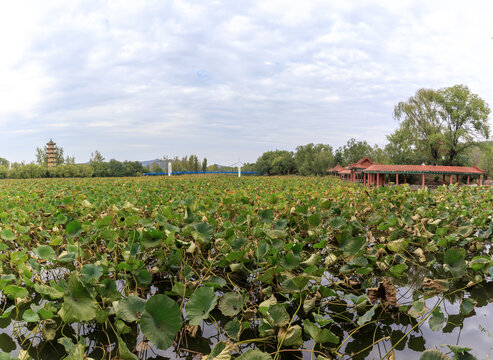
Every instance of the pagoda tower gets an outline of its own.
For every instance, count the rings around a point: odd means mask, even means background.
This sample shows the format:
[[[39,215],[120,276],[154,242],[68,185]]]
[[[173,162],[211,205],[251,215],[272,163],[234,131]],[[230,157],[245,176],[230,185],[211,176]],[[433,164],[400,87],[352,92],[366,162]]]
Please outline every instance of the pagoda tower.
[[[55,167],[57,166],[56,157],[56,150],[55,148],[56,144],[51,138],[50,140],[47,144],[46,150],[47,158],[47,166],[50,167]]]

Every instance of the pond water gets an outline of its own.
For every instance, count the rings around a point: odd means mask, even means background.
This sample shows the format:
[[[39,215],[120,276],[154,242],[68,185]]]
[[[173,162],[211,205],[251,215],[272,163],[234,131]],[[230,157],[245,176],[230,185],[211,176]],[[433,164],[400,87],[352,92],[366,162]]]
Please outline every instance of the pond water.
[[[393,349],[396,359],[417,359],[423,350],[436,348],[445,353],[452,353],[446,345],[457,345],[471,348],[470,353],[480,359],[488,359],[493,357],[493,323],[491,319],[493,312],[493,282],[478,285],[454,298],[442,299],[440,295],[425,300],[427,309],[431,309],[441,301],[440,306],[446,319],[443,328],[439,331],[432,331],[427,321],[418,325],[416,321],[401,313],[393,311],[382,311],[382,306],[376,309],[381,315],[376,322],[367,324],[351,335],[344,331],[337,332],[337,328],[344,329],[344,323],[337,324],[332,330],[342,339],[346,340],[339,350],[340,356],[334,358],[347,359],[381,359]],[[178,348],[174,346],[167,350],[156,349],[150,342],[143,342],[144,336],[133,325],[125,338],[129,346],[139,349],[139,359],[200,359],[201,355],[210,353],[211,349],[218,341],[227,339],[226,335],[212,323],[204,322],[195,337],[183,336]],[[54,342],[44,342],[41,336],[36,336],[31,344],[27,339],[33,327],[27,328],[20,322],[14,322],[11,318],[0,319],[0,350],[17,358],[21,349],[27,350],[34,359],[62,359],[66,354],[63,346]],[[63,328],[65,336],[83,335],[89,350],[87,355],[95,359],[112,358],[111,352],[104,354],[96,344],[112,342],[112,347],[107,347],[107,351],[112,348],[114,357],[118,343],[111,332],[106,333],[102,328],[73,326]],[[301,348],[296,350],[287,349],[281,354],[280,359],[310,359],[317,354],[310,350],[315,350],[328,353],[314,344],[313,340],[306,340]],[[463,296],[469,297],[476,302],[475,308],[467,316],[461,313],[459,298]],[[398,288],[399,303],[404,304],[412,302],[411,294],[404,288]],[[259,348],[268,353],[276,351],[276,343],[267,343],[258,344]],[[221,326],[227,321],[217,309],[210,314]],[[239,350],[243,352],[253,345],[243,345]],[[252,337],[252,332],[248,331],[244,334],[245,338]]]

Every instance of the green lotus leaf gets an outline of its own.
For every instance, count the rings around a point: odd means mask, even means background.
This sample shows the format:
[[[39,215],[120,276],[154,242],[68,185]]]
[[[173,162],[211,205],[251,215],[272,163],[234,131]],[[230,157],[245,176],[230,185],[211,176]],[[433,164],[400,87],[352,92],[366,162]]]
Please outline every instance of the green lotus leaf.
[[[76,236],[80,233],[82,228],[81,223],[75,220],[70,222],[66,225],[66,230],[67,234],[71,237],[75,237]]]
[[[29,293],[26,288],[15,285],[8,285],[3,289],[3,293],[12,299],[19,298],[23,298],[28,297]]]
[[[465,274],[466,266],[465,257],[465,253],[464,249],[457,250],[453,248],[449,248],[445,253],[444,258],[444,266],[446,270],[451,272],[453,276],[457,277],[461,277]]]
[[[439,307],[433,311],[433,313],[428,322],[431,330],[434,331],[440,331],[443,327],[445,323],[445,317],[443,313]]]
[[[50,261],[54,259],[56,255],[55,252],[51,246],[47,245],[40,245],[35,250],[34,248],[33,253],[41,259],[46,260],[50,260]]]
[[[16,236],[15,235],[12,231],[13,230],[8,229],[4,229],[0,231],[0,238],[6,241],[12,241],[16,240]]]
[[[89,321],[95,319],[96,315],[97,303],[75,273],[74,273],[69,277],[67,290],[65,292],[63,297],[64,301],[60,310],[59,309],[59,314],[64,322],[69,323],[81,321]]]
[[[224,329],[229,337],[234,340],[237,341],[239,340],[242,329],[242,323],[236,318],[231,321],[227,323],[224,325]]]
[[[281,327],[285,326],[289,323],[291,318],[286,310],[284,305],[280,304],[276,304],[271,306],[270,306],[267,312],[272,324]]]
[[[224,341],[220,341],[215,345],[211,352],[208,356],[201,358],[204,360],[231,360],[232,344],[228,343]]]
[[[24,321],[29,322],[38,322],[40,319],[38,314],[32,310],[31,309],[27,309],[26,312],[25,310],[22,317]]]
[[[460,310],[463,315],[467,315],[472,312],[477,303],[478,302],[471,298],[464,298],[461,303],[460,308]]]
[[[287,347],[293,347],[298,348],[303,344],[302,333],[302,329],[298,324],[293,326],[289,327],[287,331],[284,328],[279,331],[278,338],[278,343],[282,344],[282,346]]]
[[[129,350],[126,344],[123,339],[119,336],[117,334],[118,345],[118,349],[119,357],[123,360],[138,360],[138,357]]]
[[[438,350],[426,350],[421,354],[420,359],[421,360],[450,360],[450,359],[447,355],[442,352]]]
[[[218,307],[221,312],[226,316],[232,317],[238,314],[241,310],[245,301],[244,296],[238,293],[228,292],[220,298]]]
[[[258,211],[258,215],[260,219],[263,223],[268,223],[268,224],[272,223],[273,219],[274,219],[274,215],[272,211],[273,210],[267,209],[263,210]]]
[[[81,272],[83,281],[87,283],[94,283],[98,281],[103,274],[103,267],[100,265],[88,264],[86,264],[82,267]]]
[[[272,360],[272,357],[268,354],[257,349],[250,349],[243,354],[236,358],[236,360]]]
[[[168,349],[173,343],[175,337],[179,330],[181,329],[183,322],[180,309],[177,303],[165,295],[157,294],[148,299],[143,313],[140,322],[141,329],[144,335],[158,348],[164,350]]]
[[[142,287],[146,287],[152,283],[152,274],[146,269],[141,269],[137,274],[137,281],[138,285]]]
[[[318,343],[326,343],[339,344],[339,338],[334,334],[330,331],[324,327],[323,329],[312,323],[306,318],[303,322],[304,331]]]
[[[117,315],[123,320],[129,322],[133,322],[139,319],[145,308],[146,302],[145,300],[133,294],[121,300],[120,300],[116,309]]]
[[[196,289],[190,298],[185,307],[186,313],[189,320],[189,324],[193,326],[195,325],[199,325],[202,320],[207,319],[211,310],[216,306],[218,298],[215,294],[213,287],[202,287],[197,289]]]

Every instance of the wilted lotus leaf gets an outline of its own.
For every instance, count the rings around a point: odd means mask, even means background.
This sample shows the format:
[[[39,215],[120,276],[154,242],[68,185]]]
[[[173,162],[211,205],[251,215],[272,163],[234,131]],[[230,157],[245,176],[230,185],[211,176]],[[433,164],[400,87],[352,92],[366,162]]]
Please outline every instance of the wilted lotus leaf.
[[[434,279],[424,278],[422,285],[422,290],[428,294],[426,295],[430,295],[437,294],[445,292],[449,289],[449,285],[447,280],[439,279]]]
[[[384,279],[377,288],[369,288],[367,291],[367,297],[370,303],[375,303],[379,299],[387,305],[392,306],[396,306],[397,304],[396,293],[396,289],[394,285],[388,281],[389,280]]]

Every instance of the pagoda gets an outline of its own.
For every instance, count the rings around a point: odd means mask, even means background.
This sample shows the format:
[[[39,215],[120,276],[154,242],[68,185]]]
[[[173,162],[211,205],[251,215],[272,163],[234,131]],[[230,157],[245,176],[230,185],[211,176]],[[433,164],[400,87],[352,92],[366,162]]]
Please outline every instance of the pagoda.
[[[46,150],[47,158],[47,166],[50,167],[55,167],[57,166],[56,155],[56,144],[51,138],[50,140],[47,144]]]

